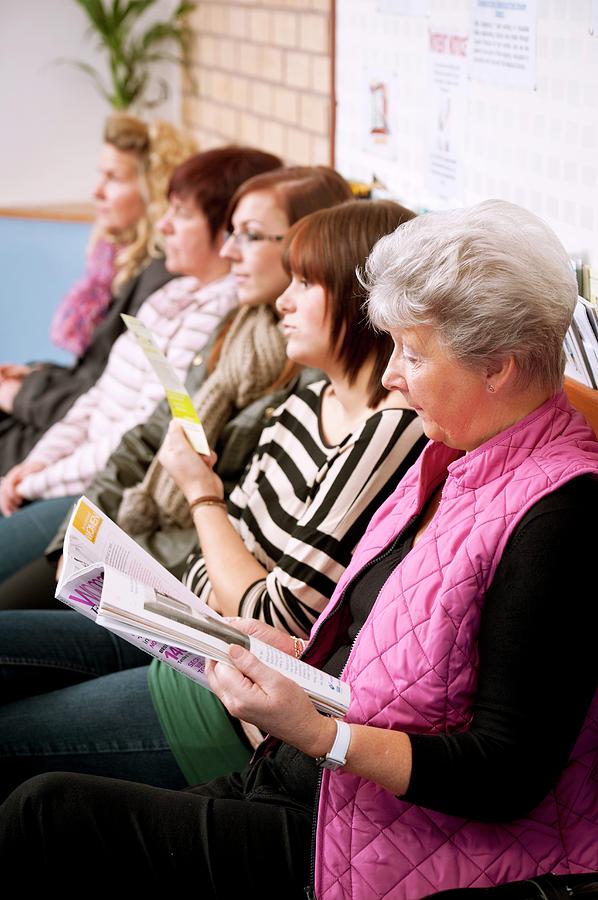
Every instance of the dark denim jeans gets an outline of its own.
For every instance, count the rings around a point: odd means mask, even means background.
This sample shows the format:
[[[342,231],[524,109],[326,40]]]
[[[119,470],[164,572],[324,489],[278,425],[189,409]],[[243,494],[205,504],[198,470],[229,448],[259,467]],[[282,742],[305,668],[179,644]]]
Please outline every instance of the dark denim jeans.
[[[152,703],[147,681],[148,655],[72,611],[41,611],[25,610],[0,612],[0,800],[27,778],[43,772],[66,771],[110,776],[175,789],[184,787],[186,782],[167,743]]]
[[[0,583],[42,555],[46,548],[58,530],[63,520],[78,497],[69,496],[44,500],[34,501],[23,506],[11,516],[7,518],[0,515]]]

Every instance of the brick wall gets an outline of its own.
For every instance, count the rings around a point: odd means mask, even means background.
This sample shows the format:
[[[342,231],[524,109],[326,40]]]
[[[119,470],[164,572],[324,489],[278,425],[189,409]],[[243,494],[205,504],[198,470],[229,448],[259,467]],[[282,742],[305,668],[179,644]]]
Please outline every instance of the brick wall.
[[[331,0],[213,0],[199,3],[189,20],[194,33],[193,58],[197,90],[195,97],[186,89],[183,96],[183,122],[196,136],[202,149],[232,141],[250,144],[280,155],[289,163],[302,164],[330,163],[331,77],[330,46]]]

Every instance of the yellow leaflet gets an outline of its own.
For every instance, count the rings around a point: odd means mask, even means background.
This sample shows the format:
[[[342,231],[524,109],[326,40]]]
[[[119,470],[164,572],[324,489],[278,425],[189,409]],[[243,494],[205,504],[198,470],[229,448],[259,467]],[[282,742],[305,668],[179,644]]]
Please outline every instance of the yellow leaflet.
[[[149,329],[133,316],[121,314],[121,317],[150,361],[153,359],[162,359],[163,355],[155,343],[152,335]]]
[[[181,420],[186,434],[195,451],[204,455],[209,455],[210,451],[206,436],[190,396],[181,382],[176,372],[157,345],[150,330],[135,317],[123,314],[122,318],[127,327],[134,336],[164,388],[171,412],[174,418]]]
[[[175,392],[167,389],[166,395],[173,417],[196,423],[200,421],[196,411],[193,406],[190,396],[186,393]]]

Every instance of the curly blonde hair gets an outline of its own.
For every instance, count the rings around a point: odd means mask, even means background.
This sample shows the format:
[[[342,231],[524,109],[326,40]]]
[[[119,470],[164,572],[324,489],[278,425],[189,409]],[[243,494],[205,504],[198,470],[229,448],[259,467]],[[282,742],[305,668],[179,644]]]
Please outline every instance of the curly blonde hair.
[[[194,140],[170,123],[158,120],[148,123],[127,113],[116,113],[107,119],[104,131],[104,142],[112,145],[119,150],[133,154],[139,161],[141,180],[141,193],[145,203],[146,213],[132,228],[114,238],[95,228],[92,238],[92,244],[100,238],[113,240],[123,247],[116,254],[116,273],[112,286],[113,292],[138,273],[150,256],[158,255],[160,246],[155,226],[165,211],[167,204],[167,187],[174,169],[197,150]]]

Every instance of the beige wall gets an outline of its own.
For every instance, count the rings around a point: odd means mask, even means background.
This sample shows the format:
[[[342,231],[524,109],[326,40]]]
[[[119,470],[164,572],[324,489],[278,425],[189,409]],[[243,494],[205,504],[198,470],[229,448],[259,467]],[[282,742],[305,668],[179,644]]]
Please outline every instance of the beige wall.
[[[250,144],[281,155],[290,164],[328,164],[330,159],[331,87],[330,32],[331,0],[213,0],[199,3],[189,20],[194,32],[194,69],[197,85],[196,97],[186,90],[183,95],[183,121],[193,131],[203,149],[232,141]]]

